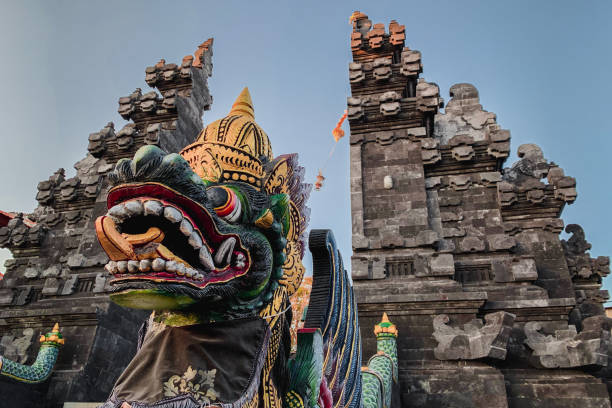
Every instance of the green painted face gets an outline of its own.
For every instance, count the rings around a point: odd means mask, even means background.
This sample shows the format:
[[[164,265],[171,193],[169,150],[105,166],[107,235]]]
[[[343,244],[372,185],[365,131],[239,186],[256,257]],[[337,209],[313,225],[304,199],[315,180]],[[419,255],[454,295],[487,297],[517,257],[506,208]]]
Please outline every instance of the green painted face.
[[[286,264],[301,271],[301,242],[288,244],[288,233],[299,237],[299,229],[294,228],[291,219],[299,214],[291,204],[288,193],[271,194],[240,182],[203,182],[180,155],[174,154],[167,155],[154,145],[140,148],[132,160],[125,159],[119,162],[110,179],[116,186],[108,193],[108,213],[96,220],[96,230],[100,243],[111,259],[106,268],[113,276],[110,282],[114,292],[109,298],[119,305],[136,309],[155,310],[199,311],[207,315],[245,316],[257,313],[268,303],[283,280]],[[294,284],[301,279],[301,273],[296,273],[293,280],[286,279]]]
[[[181,310],[186,309],[197,302],[194,298],[186,295],[179,295],[175,293],[171,293],[162,289],[132,289],[109,295],[111,300],[121,306],[137,309],[152,310]]]

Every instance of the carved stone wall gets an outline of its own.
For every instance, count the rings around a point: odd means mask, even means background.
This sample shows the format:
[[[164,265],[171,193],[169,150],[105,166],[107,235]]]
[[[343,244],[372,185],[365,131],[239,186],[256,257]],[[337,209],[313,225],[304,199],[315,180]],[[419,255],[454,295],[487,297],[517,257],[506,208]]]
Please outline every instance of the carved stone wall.
[[[601,319],[607,292],[601,290],[601,279],[609,273],[608,257],[591,258],[582,228],[571,224],[567,230],[575,235],[566,242],[558,237],[564,226],[560,217],[564,206],[576,200],[576,180],[569,176],[556,164],[547,160],[538,145],[529,144],[518,147],[518,161],[508,168],[503,164],[510,155],[510,132],[498,125],[496,113],[486,111],[480,103],[478,89],[469,83],[453,84],[445,110],[437,85],[420,78],[424,65],[421,53],[404,46],[405,28],[394,21],[388,26],[373,24],[364,13],[354,12],[351,42],[353,61],[349,66],[351,94],[347,101],[351,134],[351,202],[353,229],[352,271],[362,326],[374,324],[375,312],[386,311],[401,332],[398,343],[402,406],[423,407],[568,407],[580,400],[583,407],[611,406],[607,389],[609,333]],[[500,323],[482,323],[492,316],[515,316]],[[374,352],[374,343],[365,339],[364,356]],[[556,400],[543,393],[545,389],[560,397]],[[564,386],[565,381],[571,384],[570,396]]]
[[[36,198],[39,204],[32,214],[7,213],[0,225],[0,246],[10,249],[14,257],[6,262],[7,273],[0,283],[0,354],[21,362],[32,363],[38,350],[37,337],[58,322],[67,342],[60,352],[54,373],[49,381],[36,387],[0,380],[0,395],[10,395],[16,406],[32,406],[59,407],[66,401],[105,401],[115,380],[130,360],[136,347],[137,333],[145,315],[110,303],[107,294],[107,274],[103,268],[108,259],[95,237],[94,220],[106,211],[107,175],[121,158],[131,158],[139,147],[145,144],[157,145],[169,152],[176,152],[193,141],[202,127],[202,113],[213,103],[206,81],[212,73],[212,38],[200,45],[193,56],[186,56],[180,64],[166,64],[164,60],[146,69],[146,82],[158,90],[145,93],[138,89],[128,96],[119,99],[119,112],[129,123],[119,130],[111,123],[89,136],[86,157],[75,164],[76,176],[68,179],[61,168],[47,180],[40,182]]]

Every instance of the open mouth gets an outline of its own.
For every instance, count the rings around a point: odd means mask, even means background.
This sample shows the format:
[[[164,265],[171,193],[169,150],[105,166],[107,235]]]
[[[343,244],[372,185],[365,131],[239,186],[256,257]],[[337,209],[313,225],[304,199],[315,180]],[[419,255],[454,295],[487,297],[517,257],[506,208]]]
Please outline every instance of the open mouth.
[[[108,212],[96,220],[96,231],[99,241],[110,259],[105,268],[113,277],[110,282],[114,285],[140,281],[151,281],[184,284],[201,288],[214,283],[225,282],[247,273],[251,262],[249,253],[242,245],[237,235],[220,233],[208,211],[198,203],[161,184],[155,183],[119,186],[111,190],[107,198]]]

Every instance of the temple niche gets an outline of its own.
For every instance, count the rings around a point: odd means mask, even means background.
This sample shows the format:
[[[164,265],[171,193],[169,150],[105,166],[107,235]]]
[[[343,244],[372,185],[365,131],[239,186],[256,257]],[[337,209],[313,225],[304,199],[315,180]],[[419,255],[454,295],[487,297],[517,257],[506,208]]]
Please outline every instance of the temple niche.
[[[361,327],[371,326],[382,309],[397,326],[401,406],[422,407],[610,407],[609,376],[610,319],[604,316],[603,304],[608,298],[607,291],[601,290],[602,278],[609,274],[609,257],[591,258],[583,229],[572,223],[564,229],[573,235],[567,241],[559,239],[565,223],[560,219],[563,208],[576,200],[576,180],[547,158],[536,144],[520,145],[512,166],[504,165],[511,155],[510,132],[498,124],[497,115],[482,108],[476,86],[463,82],[452,86],[446,106],[438,86],[422,76],[424,65],[421,53],[405,45],[405,27],[393,20],[389,25],[373,24],[364,13],[354,12],[351,42],[353,60],[349,66],[350,96],[347,101],[350,126],[351,200],[353,243],[352,269]],[[364,337],[364,356],[373,352],[375,346],[372,340]]]

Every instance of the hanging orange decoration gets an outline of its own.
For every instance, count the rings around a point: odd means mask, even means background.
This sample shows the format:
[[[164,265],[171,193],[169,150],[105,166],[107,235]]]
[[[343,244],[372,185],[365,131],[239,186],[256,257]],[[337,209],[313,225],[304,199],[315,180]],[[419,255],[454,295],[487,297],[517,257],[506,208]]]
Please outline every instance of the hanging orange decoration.
[[[314,185],[316,191],[319,191],[322,186],[323,186],[323,182],[325,179],[325,178],[322,174],[321,170],[319,170],[318,174],[316,177],[316,181]]]
[[[337,124],[335,128],[332,130],[332,134],[336,142],[338,142],[345,134],[344,129],[343,131],[341,127],[343,123],[347,116],[347,111],[346,109]]]
[[[335,150],[337,143],[345,134],[344,130],[342,129],[342,125],[348,114],[347,110],[344,110],[343,114],[340,118],[332,132],[335,142],[331,149],[325,162],[322,168],[324,171]],[[314,183],[315,191],[319,191],[323,185],[325,178],[322,174],[322,170],[320,168],[318,174],[316,177],[316,182]]]

